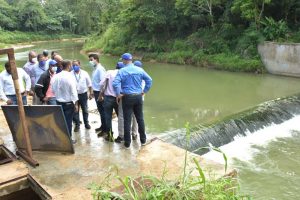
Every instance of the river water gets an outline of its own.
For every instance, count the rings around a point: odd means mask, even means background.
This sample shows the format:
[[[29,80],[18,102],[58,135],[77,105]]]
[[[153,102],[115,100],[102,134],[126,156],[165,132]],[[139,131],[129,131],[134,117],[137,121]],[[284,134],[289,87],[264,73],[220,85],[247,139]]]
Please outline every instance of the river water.
[[[167,133],[183,127],[186,122],[195,125],[212,123],[227,116],[247,109],[266,101],[294,94],[300,91],[299,79],[295,78],[267,75],[260,75],[240,73],[233,73],[204,69],[186,65],[178,65],[155,63],[144,63],[144,68],[153,79],[153,86],[145,98],[144,112],[147,132],[153,134]],[[231,159],[231,163],[239,170],[239,177],[242,193],[250,194],[255,199],[300,199],[298,192],[300,185],[300,159],[299,155],[300,149],[300,127],[297,123],[300,119],[296,117],[292,123],[296,126],[291,128],[286,124],[283,128],[267,129],[255,135],[254,143],[250,136],[245,138],[245,143],[234,143],[228,148],[234,151],[225,151]],[[58,51],[65,59],[80,59],[84,69],[91,73],[92,69],[88,65],[88,57],[80,53],[82,42],[69,41],[67,42],[50,42],[38,43],[31,47],[16,50],[16,58],[18,67],[22,67],[26,61],[29,49],[39,52],[45,49]],[[119,57],[101,56],[100,61],[106,69],[113,69]],[[266,132],[273,135],[264,140],[260,137]],[[2,65],[6,58],[1,56],[0,62]],[[232,152],[244,152],[237,155]],[[218,159],[214,155],[211,159]]]

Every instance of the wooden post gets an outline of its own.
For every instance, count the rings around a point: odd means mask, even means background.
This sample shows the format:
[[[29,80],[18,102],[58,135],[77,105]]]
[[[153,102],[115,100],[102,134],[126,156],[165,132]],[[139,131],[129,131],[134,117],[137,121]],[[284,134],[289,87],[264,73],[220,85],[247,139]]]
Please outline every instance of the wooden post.
[[[19,116],[22,127],[22,132],[24,140],[23,140],[26,151],[26,154],[18,150],[20,152],[16,152],[20,155],[28,162],[33,166],[38,166],[38,164],[32,157],[32,150],[29,133],[27,123],[25,117],[25,113],[23,105],[22,97],[20,91],[20,87],[18,77],[17,69],[15,61],[14,52],[14,48],[9,48],[11,49],[2,49],[0,50],[0,54],[7,53],[9,61],[11,68],[11,73],[15,89],[18,105]]]
[[[10,49],[10,50],[8,53],[8,57],[11,68],[11,73],[14,84],[16,96],[17,98],[20,121],[22,125],[24,140],[26,148],[27,155],[32,158],[32,151],[28,128],[27,123],[25,117],[25,113],[23,105],[22,96],[21,97],[20,87],[19,83],[17,70],[15,60],[14,53],[14,49]]]

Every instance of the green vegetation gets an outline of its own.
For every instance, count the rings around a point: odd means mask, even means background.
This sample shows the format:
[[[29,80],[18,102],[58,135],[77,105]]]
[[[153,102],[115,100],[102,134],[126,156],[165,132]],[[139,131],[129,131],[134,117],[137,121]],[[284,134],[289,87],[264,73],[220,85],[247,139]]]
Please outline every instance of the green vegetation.
[[[99,30],[99,26],[96,22],[98,18],[99,12],[102,5],[102,1],[92,0],[53,0],[49,1],[43,0],[0,0],[0,29],[11,31],[34,32],[44,32],[45,35],[50,35],[54,33],[62,33],[85,34],[89,33],[94,30]]]
[[[0,49],[8,45],[6,44],[13,44],[25,42],[40,41],[49,40],[53,40],[70,38],[79,37],[78,35],[72,34],[52,34],[50,35],[43,32],[30,32],[10,31],[6,31],[2,30],[4,31],[0,31]]]
[[[90,38],[85,45],[84,50],[89,51],[95,50],[117,55],[130,51],[144,60],[154,59],[158,61],[182,64],[189,64],[225,70],[235,71],[260,72],[264,70],[257,51],[257,44],[263,41],[268,40],[283,42],[287,41],[294,42],[300,42],[300,2],[296,0],[283,1],[279,0],[171,0],[167,1],[155,0],[55,0],[49,1],[41,0],[0,0],[0,48],[5,43],[20,41],[40,40],[40,34],[45,36],[41,39],[56,38],[62,34],[74,34],[84,35],[91,34]],[[7,31],[13,32],[11,36],[7,36]],[[29,35],[23,35],[19,32],[25,32]]]
[[[231,0],[227,1],[223,0],[175,0],[165,1],[155,0],[151,1],[147,0],[143,1],[139,0],[114,0],[112,4],[103,7],[99,15],[99,19],[98,23],[102,25],[99,30],[92,35],[84,47],[85,51],[92,51],[96,50],[116,55],[129,51],[140,57],[144,60],[154,59],[158,61],[182,64],[189,64],[233,71],[260,72],[264,70],[257,51],[257,44],[266,40],[300,42],[300,3],[296,0],[285,1],[277,0]],[[102,0],[104,6],[106,1]]]
[[[161,200],[165,199],[168,200],[233,200],[251,199],[247,196],[243,196],[238,194],[237,182],[233,176],[225,176],[208,180],[196,157],[192,159],[195,165],[192,169],[188,170],[188,153],[186,149],[185,154],[183,173],[181,176],[176,179],[171,181],[166,179],[166,169],[160,179],[153,176],[143,176],[140,178],[135,180],[129,176],[122,178],[118,176],[116,178],[119,180],[123,187],[116,192],[105,190],[107,189],[111,189],[111,178],[114,177],[112,173],[108,174],[104,181],[99,185],[94,183],[89,186],[92,191],[93,200],[107,200],[112,199],[125,200],[129,199],[138,200],[150,200],[154,199]],[[186,126],[186,136],[187,146],[189,145],[190,137],[190,132],[189,123]],[[225,165],[225,174],[227,169],[227,156],[218,149],[213,149],[223,154]]]

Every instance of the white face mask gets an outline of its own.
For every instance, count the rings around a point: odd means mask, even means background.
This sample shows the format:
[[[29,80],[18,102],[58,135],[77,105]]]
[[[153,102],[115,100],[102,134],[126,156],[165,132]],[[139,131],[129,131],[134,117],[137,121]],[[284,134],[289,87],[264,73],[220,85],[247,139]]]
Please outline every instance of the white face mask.
[[[37,58],[32,58],[32,63],[37,63]]]
[[[96,66],[95,61],[89,61],[89,65],[92,67],[95,67]]]
[[[51,70],[54,74],[55,73],[57,72],[57,67],[52,67]]]

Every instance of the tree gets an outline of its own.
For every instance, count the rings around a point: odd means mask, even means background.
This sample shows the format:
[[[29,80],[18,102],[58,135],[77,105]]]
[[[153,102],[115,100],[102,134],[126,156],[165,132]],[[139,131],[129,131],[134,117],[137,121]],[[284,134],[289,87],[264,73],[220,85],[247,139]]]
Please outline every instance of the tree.
[[[14,14],[15,12],[15,11],[12,6],[11,6],[4,0],[0,0],[0,28],[2,28],[10,30],[16,29],[18,26],[17,19]]]
[[[42,28],[46,21],[46,16],[44,12],[44,10],[39,0],[23,0],[18,3],[18,18],[23,29],[23,30],[28,31],[35,31],[35,32],[41,29]]]
[[[211,27],[214,27],[214,16],[213,7],[216,6],[220,5],[222,2],[222,0],[176,0],[176,8],[179,9],[183,10],[184,14],[187,15],[195,15],[208,14]]]
[[[233,3],[233,5],[231,9],[234,12],[240,12],[243,18],[247,20],[252,21],[255,23],[257,29],[259,29],[265,8],[266,3],[267,4],[269,4],[273,1],[271,0],[234,0]]]

